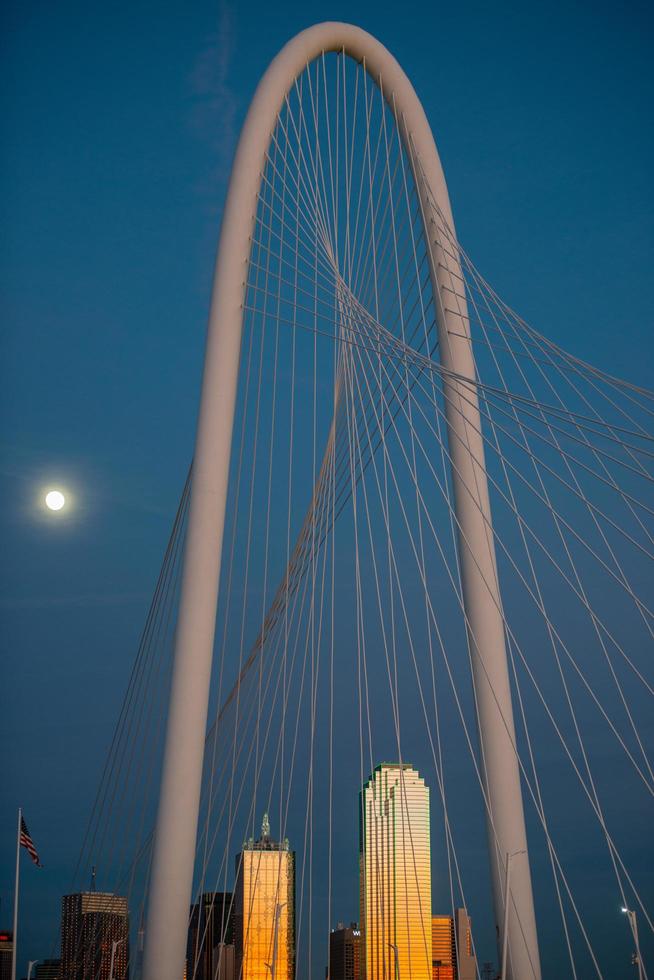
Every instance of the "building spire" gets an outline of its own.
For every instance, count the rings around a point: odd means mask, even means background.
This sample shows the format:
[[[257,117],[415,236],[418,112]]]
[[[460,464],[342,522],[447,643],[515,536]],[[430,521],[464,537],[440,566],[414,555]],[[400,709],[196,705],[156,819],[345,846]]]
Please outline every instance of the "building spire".
[[[92,866],[91,872],[91,876],[90,891],[95,893],[96,889],[96,867]]]

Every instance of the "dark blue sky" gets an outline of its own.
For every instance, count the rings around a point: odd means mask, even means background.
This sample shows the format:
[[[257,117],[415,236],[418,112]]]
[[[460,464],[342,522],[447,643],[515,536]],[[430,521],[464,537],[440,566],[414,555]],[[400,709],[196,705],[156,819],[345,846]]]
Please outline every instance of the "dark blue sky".
[[[653,252],[652,13],[646,3],[458,4],[302,3],[226,5],[195,3],[5,3],[0,64],[4,145],[1,190],[2,418],[2,704],[0,722],[4,767],[0,822],[0,926],[10,923],[15,810],[22,805],[47,870],[24,869],[21,961],[48,955],[58,916],[58,896],[66,889],[191,452],[213,261],[231,155],[252,91],[270,59],[293,33],[325,18],[352,20],[381,38],[410,75],[431,121],[446,172],[460,239],[478,267],[506,300],[544,334],[608,371],[654,388],[652,365]],[[36,505],[43,486],[60,483],[76,497],[69,518],[48,521]]]

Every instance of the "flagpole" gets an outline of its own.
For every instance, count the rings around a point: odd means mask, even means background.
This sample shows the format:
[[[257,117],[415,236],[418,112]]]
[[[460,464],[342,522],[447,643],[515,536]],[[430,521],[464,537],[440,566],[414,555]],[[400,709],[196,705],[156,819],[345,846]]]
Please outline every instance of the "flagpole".
[[[18,813],[16,852],[15,887],[14,892],[13,936],[12,961],[12,967],[11,980],[16,980],[17,946],[18,910],[19,879],[20,857],[20,836],[22,811],[19,807]]]

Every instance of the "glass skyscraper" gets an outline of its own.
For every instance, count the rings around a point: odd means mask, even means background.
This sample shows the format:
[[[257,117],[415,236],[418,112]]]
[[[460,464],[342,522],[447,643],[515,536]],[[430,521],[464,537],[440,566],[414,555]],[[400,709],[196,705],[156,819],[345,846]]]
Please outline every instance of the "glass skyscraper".
[[[187,945],[187,978],[194,977],[194,980],[233,980],[233,960],[234,956],[233,937],[233,898],[231,892],[207,892],[202,895],[201,900],[191,906],[190,911]]]
[[[267,813],[263,821],[261,836],[256,842],[252,838],[244,844],[241,854],[237,857],[234,925],[235,971],[240,980],[270,980],[271,975],[277,980],[295,980],[295,855],[290,849],[288,840],[277,842],[272,839]]]
[[[432,932],[429,791],[418,771],[408,764],[383,763],[377,766],[360,793],[360,911],[362,938],[361,975],[366,980],[406,980],[432,980]]]
[[[472,948],[471,922],[464,908],[457,908],[454,917],[450,915],[434,915],[432,919],[433,980],[475,980],[477,975],[476,962]]]
[[[456,949],[453,919],[451,915],[444,914],[432,916],[432,944],[433,966],[433,980],[457,980],[456,973]]]

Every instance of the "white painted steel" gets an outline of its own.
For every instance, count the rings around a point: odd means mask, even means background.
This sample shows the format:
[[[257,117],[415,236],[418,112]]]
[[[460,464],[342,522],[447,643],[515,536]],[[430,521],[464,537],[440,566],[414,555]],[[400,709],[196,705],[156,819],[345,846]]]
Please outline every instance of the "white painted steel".
[[[504,917],[502,933],[502,948],[500,964],[500,980],[507,980],[508,933],[509,933],[508,925],[512,899],[511,878],[511,864],[513,857],[526,853],[522,849],[521,851],[510,853],[507,852],[505,856],[504,903]]]
[[[16,980],[17,964],[18,921],[19,884],[20,872],[20,837],[21,829],[22,809],[18,808],[16,848],[15,871],[15,881],[14,898],[13,921],[12,950],[11,973],[11,980]]]
[[[397,61],[375,38],[353,25],[325,22],[305,30],[290,41],[275,58],[257,87],[236,151],[221,229],[207,339],[162,781],[156,831],[145,942],[144,980],[180,980],[183,974],[188,914],[190,904],[227,488],[240,349],[245,285],[261,175],[276,117],[295,78],[322,52],[341,50],[363,64],[394,112],[403,140],[422,175],[415,174],[427,216],[429,193],[453,229],[447,188],[431,130],[415,91]],[[504,854],[527,848],[505,646],[476,388],[473,384],[453,379],[447,383],[447,416],[456,510],[461,529],[459,545],[487,792],[490,800],[489,839],[496,921],[501,935],[503,919],[502,873]],[[462,378],[475,378],[465,299],[451,301],[461,281],[459,262],[442,251],[432,217],[426,223],[442,364]],[[514,874],[512,890],[517,912],[510,920],[509,945],[513,980],[541,977],[529,867],[526,859]]]
[[[632,961],[637,967],[639,980],[644,980],[644,969],[641,954],[638,935],[637,912],[623,907],[622,911],[627,914],[635,944],[636,951],[633,955]]]

